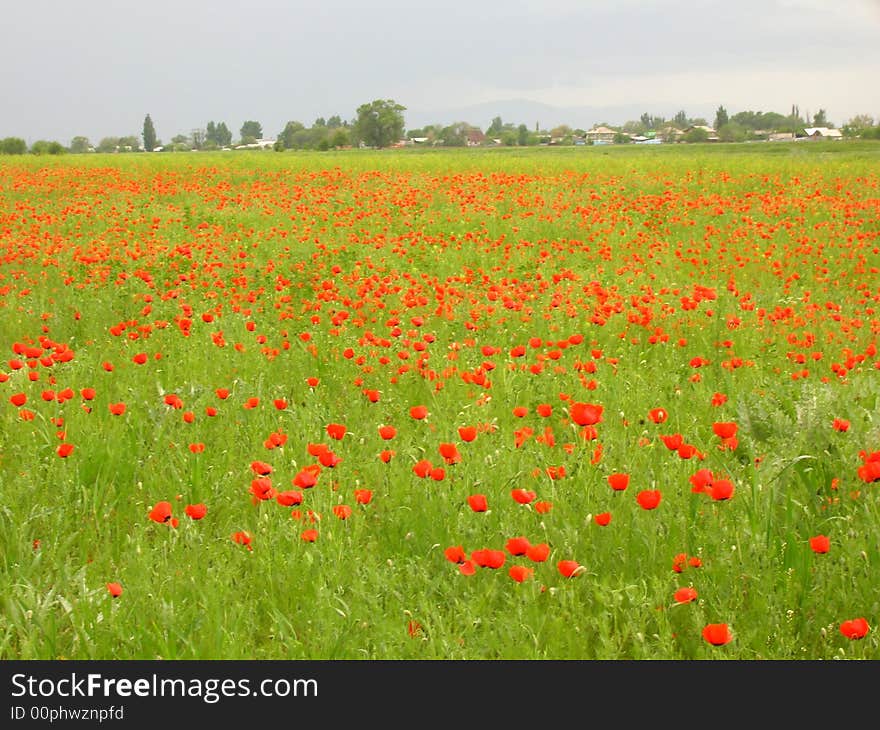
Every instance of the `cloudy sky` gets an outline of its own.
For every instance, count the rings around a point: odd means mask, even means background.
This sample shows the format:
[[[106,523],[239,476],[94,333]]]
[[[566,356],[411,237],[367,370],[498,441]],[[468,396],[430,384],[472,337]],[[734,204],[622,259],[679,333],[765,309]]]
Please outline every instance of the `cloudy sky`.
[[[318,117],[354,118],[359,104],[388,97],[404,105],[407,128],[463,120],[485,128],[497,113],[507,122],[549,125],[565,122],[583,129],[603,121],[618,125],[644,112],[669,118],[680,110],[712,120],[719,104],[731,114],[744,110],[813,113],[824,108],[830,121],[838,125],[860,113],[880,119],[880,0],[485,0],[453,3],[389,0],[369,3],[350,0],[135,0],[89,0],[83,3],[29,0],[4,3],[0,67],[0,138],[55,139],[66,144],[77,134],[97,143],[104,136],[140,135],[145,115],[149,112],[161,141],[206,125],[209,120],[224,121],[236,137],[243,120],[259,120],[267,137],[274,137],[289,119],[310,125]],[[543,115],[545,119],[515,118],[515,114]]]

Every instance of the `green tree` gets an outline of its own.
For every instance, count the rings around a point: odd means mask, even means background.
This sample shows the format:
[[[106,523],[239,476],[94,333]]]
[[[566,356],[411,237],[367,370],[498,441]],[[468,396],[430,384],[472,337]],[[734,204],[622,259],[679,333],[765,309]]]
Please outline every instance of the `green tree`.
[[[87,137],[83,136],[76,136],[72,138],[70,145],[70,152],[77,154],[89,152],[91,145]]]
[[[137,137],[133,135],[129,136],[125,136],[118,139],[118,143],[119,151],[124,152],[136,152],[140,150],[140,144]]]
[[[263,137],[262,126],[258,121],[249,120],[244,122],[240,130],[241,142],[244,144],[252,143]]]
[[[337,148],[345,147],[349,145],[349,132],[343,127],[338,127],[332,134],[329,139],[330,147]]]
[[[525,146],[529,144],[529,130],[525,124],[520,124],[517,130],[517,144],[520,146]]]
[[[227,147],[231,145],[232,141],[232,134],[225,123],[226,122],[220,122],[216,128],[216,143],[222,147]]]
[[[443,128],[438,135],[442,141],[442,145],[448,147],[463,147],[467,145],[467,133],[470,127],[467,123],[459,122]]]
[[[365,145],[381,149],[401,139],[405,128],[403,112],[406,108],[393,100],[385,99],[363,104],[358,107],[354,130],[356,138]]]
[[[696,126],[685,132],[684,141],[688,143],[695,143],[706,142],[708,139],[708,132],[704,129]]]
[[[486,136],[492,138],[499,138],[504,129],[504,125],[500,116],[497,116],[492,119],[490,126],[486,129]]]
[[[716,131],[727,124],[730,121],[728,113],[722,104],[717,110],[714,123],[714,128]]]
[[[298,132],[305,130],[305,126],[300,121],[288,121],[284,128],[277,138],[276,147],[282,150],[296,148],[296,136]]]
[[[813,127],[828,127],[832,126],[828,120],[826,110],[820,108],[813,118]]]
[[[27,151],[27,145],[24,139],[13,137],[8,137],[0,140],[0,154],[6,154],[10,155],[17,154],[25,154]]]
[[[105,137],[100,140],[96,149],[97,152],[104,153],[117,152],[119,145],[119,137]]]
[[[346,126],[339,115],[335,115],[330,117],[327,121],[327,126],[334,129],[341,127]]]
[[[153,150],[156,146],[156,131],[152,120],[149,114],[147,114],[144,120],[142,133],[144,148],[148,152]]]
[[[684,110],[680,110],[673,118],[672,122],[677,128],[682,129],[686,128],[688,125],[688,118]]]
[[[741,142],[747,140],[749,132],[747,128],[734,121],[732,121],[717,130],[720,142]]]

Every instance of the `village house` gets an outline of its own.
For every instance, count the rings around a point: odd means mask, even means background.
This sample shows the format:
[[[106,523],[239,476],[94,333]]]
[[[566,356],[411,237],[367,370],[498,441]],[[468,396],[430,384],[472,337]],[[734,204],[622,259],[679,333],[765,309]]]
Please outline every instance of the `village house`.
[[[843,136],[841,130],[825,127],[811,127],[803,129],[806,138],[814,140],[840,140]]]
[[[613,144],[617,135],[617,131],[605,126],[597,126],[586,132],[585,138],[587,143],[596,145],[599,144]]]

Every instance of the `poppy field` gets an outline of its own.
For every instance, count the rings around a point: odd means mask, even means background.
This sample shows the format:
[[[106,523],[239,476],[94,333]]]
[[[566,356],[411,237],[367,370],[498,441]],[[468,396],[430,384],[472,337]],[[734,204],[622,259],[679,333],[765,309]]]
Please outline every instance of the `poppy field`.
[[[880,657],[880,150],[873,144],[612,149],[99,155],[0,161],[0,657],[34,659],[872,659]]]

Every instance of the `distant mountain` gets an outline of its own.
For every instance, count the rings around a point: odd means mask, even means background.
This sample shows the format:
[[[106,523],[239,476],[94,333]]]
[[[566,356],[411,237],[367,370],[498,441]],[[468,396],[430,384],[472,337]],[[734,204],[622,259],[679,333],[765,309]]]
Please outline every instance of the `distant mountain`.
[[[510,99],[475,104],[459,107],[428,109],[408,108],[405,114],[407,128],[414,129],[433,124],[448,125],[457,122],[467,122],[485,130],[495,117],[500,116],[504,123],[525,124],[531,131],[537,127],[548,130],[564,123],[575,129],[579,128],[587,130],[598,124],[605,123],[616,126],[639,119],[643,113],[670,119],[682,108],[690,118],[703,117],[711,124],[714,119],[716,108],[710,105],[692,108],[685,106],[673,109],[662,109],[647,105],[626,104],[628,105],[558,107],[525,99]]]

